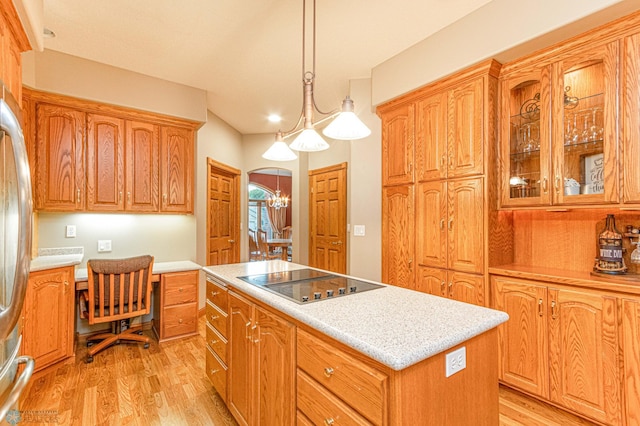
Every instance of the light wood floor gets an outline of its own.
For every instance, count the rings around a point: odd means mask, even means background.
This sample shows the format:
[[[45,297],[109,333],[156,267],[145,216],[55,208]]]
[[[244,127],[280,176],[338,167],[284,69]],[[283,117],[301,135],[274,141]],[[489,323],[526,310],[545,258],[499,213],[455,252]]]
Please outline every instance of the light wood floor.
[[[81,343],[76,348],[76,357],[35,374],[21,401],[20,408],[23,422],[36,425],[81,425],[85,426],[102,425],[237,425],[228,410],[205,376],[205,363],[204,316],[200,321],[200,336],[159,344],[153,340],[148,350],[142,349],[142,345],[124,344],[114,346],[95,356],[92,364],[84,364],[86,349]],[[504,387],[500,388],[500,426],[514,426],[590,425],[592,424]]]

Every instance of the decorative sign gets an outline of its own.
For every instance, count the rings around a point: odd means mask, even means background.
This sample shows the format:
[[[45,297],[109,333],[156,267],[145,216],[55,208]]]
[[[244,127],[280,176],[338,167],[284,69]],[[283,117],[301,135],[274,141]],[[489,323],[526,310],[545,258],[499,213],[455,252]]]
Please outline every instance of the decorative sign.
[[[584,156],[585,183],[585,187],[588,188],[588,193],[596,194],[604,192],[604,175],[603,177],[604,169],[603,170],[604,162],[604,153],[600,153],[594,155]]]

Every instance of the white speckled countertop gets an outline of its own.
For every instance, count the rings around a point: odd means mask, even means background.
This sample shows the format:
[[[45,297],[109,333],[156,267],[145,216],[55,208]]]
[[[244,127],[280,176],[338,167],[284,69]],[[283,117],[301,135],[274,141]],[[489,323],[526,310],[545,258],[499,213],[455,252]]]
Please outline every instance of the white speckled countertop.
[[[168,262],[154,262],[152,272],[154,274],[160,274],[172,272],[178,272],[198,270],[202,269],[201,265],[191,261],[170,261]],[[75,282],[86,281],[88,278],[87,268],[78,268],[75,273]]]
[[[81,263],[84,255],[84,251],[83,247],[68,247],[64,248],[47,248],[38,250],[38,256],[30,261],[30,271],[32,272],[55,268],[67,266],[74,266]]]
[[[306,268],[305,266],[279,260],[260,262],[255,262],[203,267],[205,272],[223,280],[247,294],[318,330],[396,370],[401,370],[485,332],[508,320],[507,313],[392,286],[361,293],[302,305],[235,278],[242,276]]]

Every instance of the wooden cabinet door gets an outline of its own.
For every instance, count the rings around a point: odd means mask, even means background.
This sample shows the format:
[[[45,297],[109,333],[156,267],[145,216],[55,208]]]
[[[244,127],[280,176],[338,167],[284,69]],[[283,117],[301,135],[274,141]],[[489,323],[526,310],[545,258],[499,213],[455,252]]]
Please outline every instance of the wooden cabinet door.
[[[484,239],[483,178],[473,178],[448,182],[447,188],[448,198],[448,211],[449,217],[447,222],[448,238],[448,268],[462,272],[483,273],[484,267]]]
[[[621,405],[618,348],[617,299],[587,291],[548,289],[549,343],[550,400],[604,423],[615,425],[620,424]]]
[[[623,356],[623,387],[625,394],[625,398],[626,405],[623,411],[625,417],[628,425],[635,424],[640,424],[640,389],[640,301],[636,299],[623,301],[622,310],[623,317],[622,322]]]
[[[257,326],[256,333],[253,334],[255,366],[254,373],[255,391],[254,395],[256,416],[252,419],[254,424],[280,426],[295,425],[295,414],[296,410],[295,387],[296,367],[295,356],[295,333],[296,329],[294,325],[263,309],[256,307],[254,322]]]
[[[446,92],[433,95],[417,102],[415,116],[415,173],[417,182],[429,180],[443,179],[447,177],[447,164],[448,160],[447,149],[447,107],[448,97]]]
[[[24,305],[23,353],[34,358],[38,370],[73,355],[74,345],[73,337],[74,323],[74,312],[73,267],[31,272]]]
[[[419,264],[427,266],[443,268],[447,268],[447,241],[448,237],[447,230],[447,183],[444,181],[431,181],[417,184],[416,205],[416,257]]]
[[[498,326],[499,358],[499,378],[504,382],[534,395],[548,397],[547,299],[545,286],[526,281],[502,277],[493,276],[491,280],[494,291],[494,308],[509,313],[509,321]]]
[[[86,193],[87,201],[87,211],[124,211],[124,164],[125,160],[124,127],[124,120],[108,116],[95,114],[87,114],[87,140],[86,144],[87,158],[87,189]]]
[[[162,193],[161,200],[161,211],[176,213],[193,213],[193,170],[194,140],[193,131],[189,129],[176,127],[162,127],[161,134],[161,189]]]
[[[39,104],[37,108],[37,132],[35,198],[36,209],[44,209],[52,211],[70,211],[83,209],[85,204],[84,167],[84,139],[85,113],[68,108],[44,104]]]
[[[125,209],[129,211],[142,212],[157,212],[159,208],[159,127],[150,123],[131,121],[126,121],[126,152],[125,185],[126,198],[125,203]]]
[[[619,196],[618,98],[619,50],[617,41],[597,47],[590,47],[579,52],[554,64],[552,68],[552,118],[553,186],[553,204],[597,204],[618,203]],[[577,187],[576,194],[571,194],[563,187],[568,180],[576,181]]]
[[[484,111],[483,88],[484,78],[478,78],[470,82],[454,89],[449,92],[448,109],[448,178],[482,174],[484,170],[483,158],[484,142],[483,131]]]
[[[418,274],[416,278],[415,290],[425,293],[443,297],[447,297],[447,271],[442,269],[420,266],[418,270]]]
[[[623,127],[622,150],[624,157],[622,176],[623,186],[623,203],[640,203],[640,134],[638,130],[640,126],[640,33],[625,38],[623,48],[624,73],[622,80],[624,86],[622,103],[623,113]]]
[[[412,288],[414,284],[414,270],[413,266],[414,258],[414,185],[407,186],[383,187],[382,206],[382,282],[408,288]]]
[[[229,379],[228,394],[228,406],[238,423],[246,426],[252,424],[252,406],[254,402],[252,393],[253,363],[253,342],[250,337],[252,332],[251,327],[253,311],[252,304],[234,292],[229,292],[229,299],[229,365],[228,375]]]
[[[381,114],[382,124],[382,185],[393,185],[411,183],[413,182],[414,157],[414,104],[404,104],[396,107]]]
[[[448,279],[447,289],[447,296],[452,299],[463,302],[481,306],[485,306],[485,283],[484,276],[474,275],[465,273],[449,271],[447,275]]]

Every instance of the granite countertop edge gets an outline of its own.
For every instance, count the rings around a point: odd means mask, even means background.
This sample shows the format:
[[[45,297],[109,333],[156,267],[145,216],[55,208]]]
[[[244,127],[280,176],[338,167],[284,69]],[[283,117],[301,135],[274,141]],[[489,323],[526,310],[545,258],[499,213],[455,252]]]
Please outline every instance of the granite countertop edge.
[[[365,354],[395,370],[401,370],[453,347],[489,330],[508,320],[508,315],[504,312],[388,285],[383,288],[347,297],[301,305],[235,278],[239,276],[306,268],[306,266],[278,260],[214,266],[204,266],[203,270],[253,297]]]

